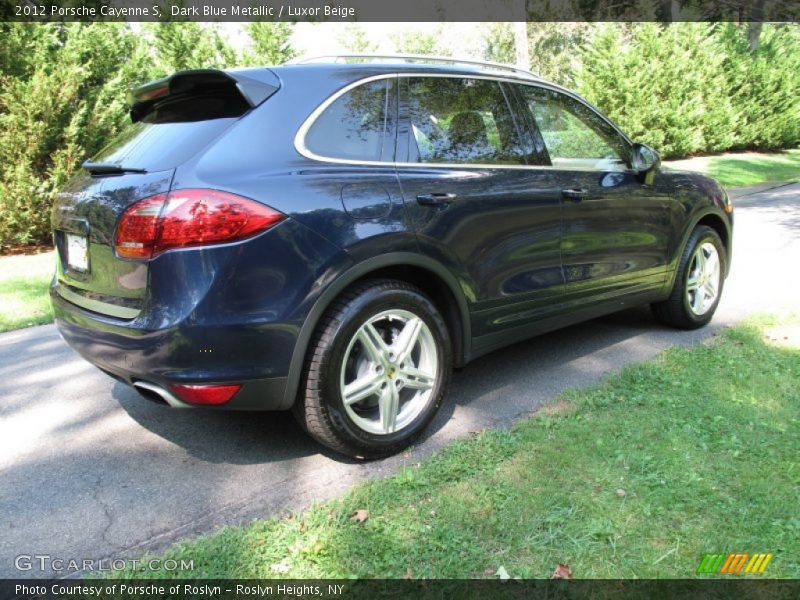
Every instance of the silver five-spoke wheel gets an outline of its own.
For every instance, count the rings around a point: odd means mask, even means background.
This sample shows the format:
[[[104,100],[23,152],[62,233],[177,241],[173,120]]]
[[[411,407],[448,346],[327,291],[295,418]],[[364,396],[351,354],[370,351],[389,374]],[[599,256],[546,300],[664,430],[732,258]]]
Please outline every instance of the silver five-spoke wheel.
[[[704,242],[698,246],[692,257],[689,269],[686,287],[686,292],[688,304],[692,312],[698,316],[704,315],[715,303],[719,292],[721,271],[718,251],[712,242]]]
[[[345,409],[352,422],[365,431],[373,434],[384,435],[396,432],[413,422],[430,402],[438,369],[437,347],[430,329],[424,321],[412,312],[396,309],[381,312],[368,319],[356,332],[350,341],[345,353],[340,375],[340,392]]]

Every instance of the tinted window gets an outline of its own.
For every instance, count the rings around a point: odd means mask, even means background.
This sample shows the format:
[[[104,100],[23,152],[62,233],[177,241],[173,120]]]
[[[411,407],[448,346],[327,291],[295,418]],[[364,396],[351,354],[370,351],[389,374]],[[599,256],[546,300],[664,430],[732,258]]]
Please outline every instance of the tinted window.
[[[435,77],[411,77],[404,80],[404,97],[410,130],[407,162],[482,164],[525,164],[525,153],[521,147],[517,130],[503,92],[498,82],[487,80]]]
[[[219,136],[238,119],[232,118],[215,118],[215,119],[191,122],[175,122],[155,124],[141,122],[130,126],[92,159],[96,162],[107,162],[129,167],[155,171],[170,169],[183,163]]]
[[[306,135],[305,142],[307,149],[319,156],[341,159],[390,162],[394,160],[394,147],[396,111],[396,84],[394,79],[383,79],[356,87],[335,100],[315,121]]]
[[[573,169],[624,170],[626,166],[626,148],[624,142],[613,128],[593,110],[571,97],[554,90],[529,86],[518,86],[530,110],[545,144],[553,166]]]

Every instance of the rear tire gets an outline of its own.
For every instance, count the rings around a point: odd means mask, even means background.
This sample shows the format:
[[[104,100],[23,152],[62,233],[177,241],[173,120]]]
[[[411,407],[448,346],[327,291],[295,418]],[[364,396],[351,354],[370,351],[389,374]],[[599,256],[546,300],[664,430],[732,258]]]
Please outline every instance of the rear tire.
[[[359,458],[378,458],[397,453],[418,438],[437,412],[448,387],[452,370],[452,347],[447,327],[436,307],[422,291],[410,284],[394,280],[371,280],[356,285],[335,301],[323,317],[309,346],[300,396],[293,407],[293,412],[303,428],[316,440],[337,452]]]
[[[721,298],[727,266],[727,260],[725,248],[717,232],[712,228],[700,225],[696,227],[690,236],[680,260],[675,280],[670,296],[664,301],[650,305],[653,313],[659,321],[670,326],[683,329],[696,329],[705,325],[712,319]]]

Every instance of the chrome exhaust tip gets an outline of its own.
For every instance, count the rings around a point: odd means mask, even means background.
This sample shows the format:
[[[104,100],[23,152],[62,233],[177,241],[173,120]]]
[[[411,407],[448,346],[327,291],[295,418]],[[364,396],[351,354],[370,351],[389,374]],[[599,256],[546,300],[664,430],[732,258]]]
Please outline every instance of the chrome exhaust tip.
[[[166,389],[154,384],[142,381],[137,381],[132,384],[135,388],[146,396],[151,395],[155,395],[172,408],[189,408],[192,406],[179,399]]]

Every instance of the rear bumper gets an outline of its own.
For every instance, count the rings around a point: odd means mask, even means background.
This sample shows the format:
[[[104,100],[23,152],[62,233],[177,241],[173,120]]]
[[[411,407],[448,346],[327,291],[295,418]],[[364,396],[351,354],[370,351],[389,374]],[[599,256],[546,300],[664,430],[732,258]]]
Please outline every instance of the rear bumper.
[[[300,324],[278,323],[213,326],[183,322],[173,327],[151,331],[132,328],[129,324],[85,310],[63,299],[52,285],[50,292],[57,327],[64,340],[86,360],[116,379],[130,385],[140,382],[168,390],[171,383],[198,384],[238,383],[243,386],[226,404],[207,407],[216,410],[284,410],[291,408],[291,401],[285,397],[290,363],[297,339]]]

